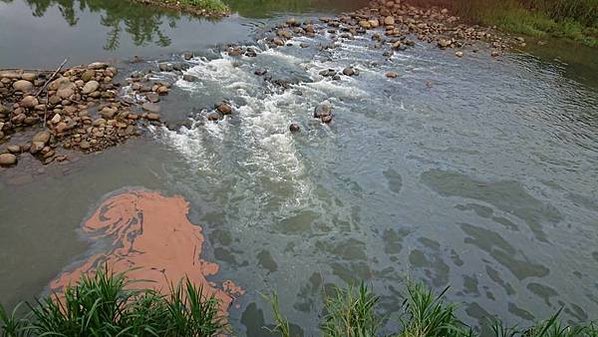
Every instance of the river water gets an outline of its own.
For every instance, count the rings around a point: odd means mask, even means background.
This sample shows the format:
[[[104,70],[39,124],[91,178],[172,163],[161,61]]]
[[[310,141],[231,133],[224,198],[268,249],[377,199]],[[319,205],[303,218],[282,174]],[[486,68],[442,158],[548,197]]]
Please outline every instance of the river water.
[[[240,13],[217,23],[171,13],[148,10],[119,1],[16,1],[0,2],[0,64],[4,67],[52,67],[68,55],[72,63],[86,63],[99,59],[114,59],[125,74],[139,67],[156,67],[157,61],[176,59],[186,49],[196,52],[187,73],[201,79],[193,84],[176,77],[173,93],[162,101],[163,115],[171,127],[152,128],[142,137],[96,155],[84,156],[68,166],[50,166],[42,172],[0,172],[0,299],[8,305],[40,294],[59,273],[92,253],[80,232],[81,224],[107,196],[136,187],[184,197],[190,204],[189,220],[203,228],[205,239],[203,258],[221,265],[215,282],[231,278],[247,292],[231,310],[231,321],[241,336],[265,336],[260,326],[271,322],[270,312],[260,293],[278,291],[284,313],[309,336],[316,334],[322,289],[361,280],[371,283],[388,311],[396,310],[403,300],[398,295],[407,279],[423,280],[436,290],[451,285],[448,298],[460,304],[460,315],[474,325],[487,315],[498,315],[514,325],[544,318],[564,306],[563,318],[576,322],[598,317],[598,248],[594,245],[598,237],[598,84],[594,75],[596,51],[580,48],[576,55],[589,61],[567,63],[541,53],[513,53],[493,60],[486,54],[469,54],[463,59],[424,43],[386,60],[367,37],[339,43],[330,49],[316,48],[330,43],[328,36],[294,39],[291,46],[271,50],[260,42],[262,31],[282,17],[278,6],[265,2],[261,11],[240,0],[234,4]],[[358,3],[288,4],[294,15],[310,17],[347,9]],[[207,122],[204,109],[223,99],[231,101],[236,112],[219,123]],[[221,52],[221,45],[234,42],[249,45],[259,50],[256,58],[232,58]],[[326,126],[310,117],[315,106],[325,100],[334,106],[335,122]],[[342,69],[351,64],[360,70],[360,75],[335,81],[318,75],[322,68]],[[256,68],[266,68],[273,78],[292,82],[286,91],[253,74]],[[292,121],[303,127],[297,135],[287,131]],[[389,70],[400,72],[400,78],[389,80],[383,74]],[[140,65],[127,63],[135,55],[146,60]],[[172,73],[156,75],[172,79]]]

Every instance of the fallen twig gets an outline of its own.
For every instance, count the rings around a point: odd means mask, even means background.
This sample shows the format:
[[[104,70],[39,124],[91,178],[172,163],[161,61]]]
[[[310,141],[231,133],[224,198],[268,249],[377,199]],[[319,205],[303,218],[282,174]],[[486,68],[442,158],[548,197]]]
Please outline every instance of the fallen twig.
[[[45,83],[36,94],[37,95],[33,96],[37,98],[46,88],[56,75],[64,66],[67,63],[68,59],[69,58],[65,58],[65,59],[51,76],[47,79]],[[47,101],[46,104],[47,106]]]

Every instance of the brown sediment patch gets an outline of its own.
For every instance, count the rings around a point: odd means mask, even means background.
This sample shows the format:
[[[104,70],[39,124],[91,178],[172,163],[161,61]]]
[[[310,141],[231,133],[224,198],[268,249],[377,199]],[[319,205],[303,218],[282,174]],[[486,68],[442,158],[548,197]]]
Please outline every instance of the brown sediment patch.
[[[62,274],[49,285],[52,291],[60,292],[66,285],[76,283],[82,274],[92,272],[105,263],[113,272],[127,272],[127,277],[133,281],[130,288],[152,288],[162,292],[168,292],[172,284],[186,277],[194,283],[203,287],[204,291],[215,296],[220,302],[221,313],[225,314],[235,298],[243,294],[243,290],[231,281],[226,281],[221,285],[208,281],[207,277],[217,274],[219,270],[219,265],[201,259],[202,248],[204,240],[201,228],[190,223],[187,217],[189,205],[181,196],[167,197],[155,192],[135,191],[114,196],[105,201],[83,225],[83,229],[94,240],[111,239],[111,250],[91,257],[78,267]]]

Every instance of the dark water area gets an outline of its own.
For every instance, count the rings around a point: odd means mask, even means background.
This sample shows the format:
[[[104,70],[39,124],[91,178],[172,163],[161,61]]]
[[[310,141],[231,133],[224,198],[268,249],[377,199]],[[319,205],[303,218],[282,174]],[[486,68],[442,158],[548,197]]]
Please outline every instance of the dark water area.
[[[26,158],[14,169],[0,171],[0,302],[10,304],[42,294],[59,274],[102,250],[82,236],[81,226],[107,197],[138,188],[168,196],[179,195],[189,202],[189,223],[200,226],[205,237],[202,259],[220,265],[220,273],[209,280],[219,284],[230,279],[247,291],[230,310],[231,321],[240,336],[265,336],[261,326],[272,323],[269,308],[259,293],[279,292],[283,312],[303,330],[303,336],[317,335],[322,290],[364,279],[381,295],[383,308],[393,313],[401,304],[400,293],[407,278],[421,280],[438,291],[450,284],[449,299],[460,304],[459,315],[475,326],[488,315],[497,315],[514,325],[545,318],[563,307],[563,318],[568,321],[586,321],[598,318],[598,252],[595,243],[598,238],[598,84],[595,51],[549,41],[550,52],[538,47],[492,59],[484,52],[460,58],[423,42],[386,60],[381,49],[371,48],[371,36],[332,43],[330,35],[292,39],[289,46],[271,50],[259,39],[263,30],[286,14],[314,18],[360,5],[354,2],[322,2],[230,1],[237,14],[217,22],[132,5],[124,1],[0,1],[0,67],[54,67],[68,55],[72,64],[114,59],[123,77],[141,68],[153,68],[155,78],[173,82],[172,93],[161,101],[163,117],[171,127],[152,127],[141,137],[95,155],[85,155],[69,165],[50,165],[41,171],[25,169]],[[198,77],[197,83],[184,81],[181,74],[158,72],[157,62],[176,58],[187,49],[196,52],[184,73]],[[205,110],[224,98],[232,103],[235,113],[218,123],[207,122]],[[236,41],[256,49],[257,57],[230,58],[220,47]],[[331,126],[311,118],[315,105],[329,100],[336,116]],[[319,75],[321,69],[342,69],[352,64],[361,74],[336,81]],[[253,73],[264,67],[273,78],[293,83],[285,91]],[[287,132],[291,121],[302,125],[299,135]],[[383,75],[390,70],[401,75],[392,81]],[[134,64],[128,62],[135,54],[146,61]]]

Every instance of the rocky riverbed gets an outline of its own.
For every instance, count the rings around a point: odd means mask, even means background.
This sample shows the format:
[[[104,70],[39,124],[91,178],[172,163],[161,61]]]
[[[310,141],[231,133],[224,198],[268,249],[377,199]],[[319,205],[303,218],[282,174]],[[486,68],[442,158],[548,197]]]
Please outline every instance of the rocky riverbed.
[[[140,126],[149,123],[161,123],[159,98],[169,93],[172,82],[155,80],[151,75],[153,71],[180,74],[184,81],[193,82],[199,79],[183,73],[193,55],[186,52],[178,63],[159,63],[157,68],[134,73],[120,81],[116,80],[118,71],[116,67],[100,62],[54,71],[0,70],[0,166],[9,167],[16,165],[22,155],[31,155],[43,164],[68,161],[68,151],[96,152],[120,143],[141,133]],[[523,39],[509,37],[490,28],[469,25],[462,23],[446,9],[432,7],[425,9],[414,7],[399,1],[372,1],[366,8],[332,17],[301,21],[291,17],[268,31],[264,40],[269,48],[285,47],[294,37],[314,37],[318,34],[331,37],[332,45],[321,45],[322,50],[334,48],[337,41],[367,35],[372,41],[371,48],[373,52],[379,51],[387,58],[419,43],[432,43],[442,49],[453,50],[456,57],[464,57],[468,53],[487,52],[494,58],[512,46],[525,44]],[[216,122],[233,113],[234,108],[228,101],[217,102],[207,116],[208,121]],[[320,72],[321,76],[335,80],[359,75],[359,69],[347,64],[345,69],[328,69]],[[231,57],[256,57],[258,52],[253,47],[227,46],[225,52]],[[333,121],[332,106],[324,102],[315,109],[313,116],[325,124]],[[273,79],[266,69],[256,69],[255,74],[285,89],[289,89],[289,83]],[[400,71],[389,71],[384,74],[390,80],[400,76]],[[294,133],[301,128],[293,123],[288,129]],[[308,47],[308,43],[302,42],[299,47]]]

